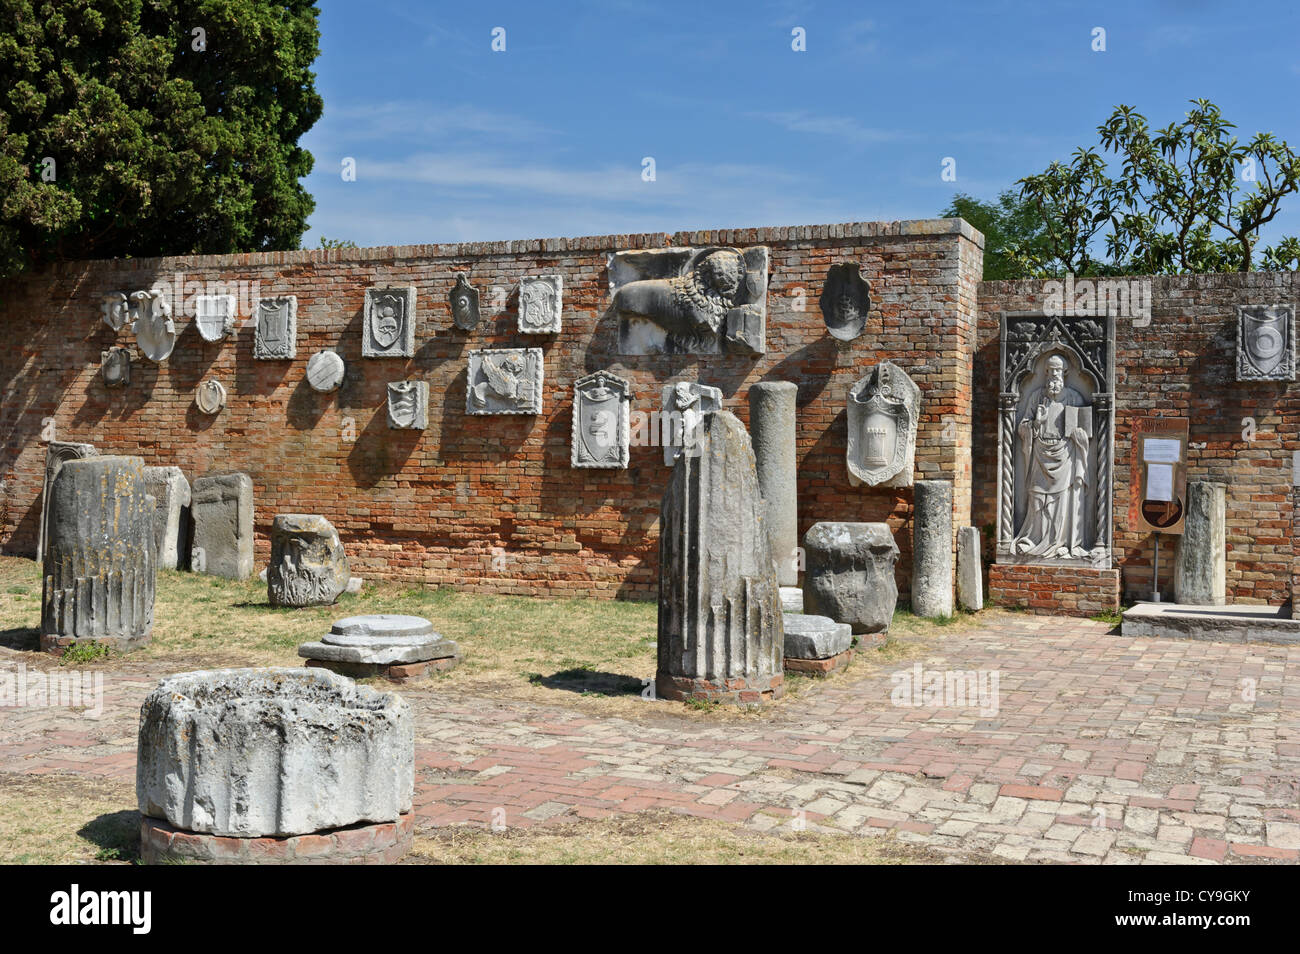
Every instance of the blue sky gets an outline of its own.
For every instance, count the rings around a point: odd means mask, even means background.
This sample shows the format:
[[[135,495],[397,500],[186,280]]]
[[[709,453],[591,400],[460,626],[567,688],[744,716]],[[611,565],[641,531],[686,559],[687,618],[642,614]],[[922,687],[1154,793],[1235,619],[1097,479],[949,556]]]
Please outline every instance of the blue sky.
[[[1156,126],[1181,118],[1193,96],[1215,101],[1243,137],[1268,130],[1300,149],[1300,4],[1155,0],[1129,3],[971,2],[652,2],[648,0],[459,4],[395,0],[321,0],[321,55],[315,64],[325,115],[303,140],[317,160],[306,184],[318,203],[303,244],[314,248],[321,235],[369,245],[481,240],[930,217],[940,212],[956,189],[987,199],[1077,147],[1096,144],[1096,128],[1119,102],[1135,105]],[[1300,232],[1300,198],[1291,195],[1265,239]],[[943,158],[956,159],[957,182],[941,180]],[[1106,29],[1106,52],[1092,51],[1092,30]],[[795,26],[806,31],[806,52],[790,49]],[[342,181],[343,159],[355,159],[357,181]],[[505,52],[490,49],[495,27],[505,28]],[[655,181],[642,179],[644,157],[655,160]]]

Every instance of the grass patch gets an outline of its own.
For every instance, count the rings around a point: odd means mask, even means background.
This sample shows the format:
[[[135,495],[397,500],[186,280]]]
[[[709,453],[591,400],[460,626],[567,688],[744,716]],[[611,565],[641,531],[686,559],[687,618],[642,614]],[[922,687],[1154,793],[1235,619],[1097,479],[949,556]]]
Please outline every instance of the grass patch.
[[[125,780],[112,780],[72,774],[23,775],[0,773],[0,864],[56,864],[138,862],[140,813],[123,810],[123,806],[136,804],[134,782]]]
[[[107,645],[92,641],[86,641],[69,646],[59,658],[59,666],[79,665],[110,657],[110,650]]]
[[[500,833],[469,826],[450,827],[417,836],[408,863],[444,864],[934,864],[942,860],[938,853],[885,836],[792,832],[786,827],[763,833],[727,823],[656,810],[592,821],[559,822],[531,828],[508,828]]]
[[[1111,612],[1103,612],[1095,614],[1089,618],[1095,621],[1105,623],[1113,626],[1121,624],[1123,616],[1122,611],[1115,611]]]

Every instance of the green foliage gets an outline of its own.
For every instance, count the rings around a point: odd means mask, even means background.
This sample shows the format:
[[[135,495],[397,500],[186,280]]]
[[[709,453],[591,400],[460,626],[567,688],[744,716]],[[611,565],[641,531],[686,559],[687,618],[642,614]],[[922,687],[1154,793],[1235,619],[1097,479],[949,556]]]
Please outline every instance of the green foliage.
[[[74,644],[68,647],[59,658],[59,665],[78,665],[109,656],[110,651],[108,646],[98,642],[88,641]]]
[[[1096,148],[1079,148],[1067,162],[1053,162],[1044,172],[1019,179],[1021,200],[1032,208],[1044,232],[1045,242],[1032,235],[1010,243],[1006,255],[1032,276],[1181,273],[1186,272],[1247,271],[1257,265],[1272,269],[1289,268],[1300,262],[1300,242],[1289,237],[1256,255],[1260,229],[1277,216],[1283,198],[1300,190],[1300,156],[1270,133],[1259,133],[1242,144],[1216,105],[1198,98],[1183,120],[1156,130],[1131,106],[1120,105],[1098,129],[1101,147],[1116,159],[1116,175]],[[1105,245],[1105,259],[1093,257],[1099,243]]]
[[[0,277],[49,260],[193,253],[218,253],[297,248],[315,203],[298,181],[312,169],[312,156],[296,144],[322,113],[310,66],[318,53],[317,9],[310,0],[0,0],[0,197]]]
[[[331,239],[321,236],[319,248],[324,249],[354,249],[358,247],[355,241],[339,239]]]
[[[1016,190],[1005,190],[992,202],[985,202],[963,193],[957,193],[948,207],[939,214],[944,218],[961,217],[985,235],[984,266],[983,279],[988,280],[1004,280],[1031,277],[1032,273],[1018,260],[1008,253],[1012,247],[1030,249],[1046,248],[1046,229],[1042,219],[1035,208],[1022,200]]]

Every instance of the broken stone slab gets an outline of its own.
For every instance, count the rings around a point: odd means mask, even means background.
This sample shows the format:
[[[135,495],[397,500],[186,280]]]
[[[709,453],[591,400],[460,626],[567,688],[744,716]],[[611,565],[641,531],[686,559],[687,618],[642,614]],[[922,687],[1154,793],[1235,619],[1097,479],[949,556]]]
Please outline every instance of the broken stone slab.
[[[81,641],[96,641],[124,651],[147,643],[152,627],[155,589],[154,506],[147,492],[142,459],[136,457],[98,456],[64,461],[52,483],[48,511],[48,537],[44,554],[40,646],[47,652],[60,652]]]
[[[1226,603],[1226,486],[1222,483],[1198,480],[1187,482],[1187,510],[1183,534],[1176,538],[1175,551],[1174,602],[1181,604],[1218,606]]]
[[[154,525],[157,565],[160,569],[183,569],[187,568],[190,549],[189,540],[192,495],[190,485],[181,468],[173,466],[148,466],[143,469],[148,492],[156,499]]]
[[[784,652],[786,657],[801,659],[825,659],[847,651],[852,645],[853,634],[850,625],[836,622],[826,616],[785,613],[784,618]]]
[[[254,550],[254,531],[253,484],[250,476],[241,472],[198,477],[192,485],[192,504],[191,567],[193,571],[238,580],[247,579],[253,572]]]
[[[320,515],[298,514],[281,514],[274,517],[271,534],[271,561],[267,569],[268,599],[272,606],[307,607],[333,604],[346,588],[349,580],[349,562],[337,531],[327,519]]]
[[[394,822],[411,809],[414,784],[414,723],[409,706],[401,697],[362,686],[322,668],[219,669],[185,673],[163,679],[142,705],[137,755],[137,796],[140,813],[189,831],[239,837],[292,836],[357,824]]]
[[[818,522],[803,536],[806,564],[803,592],[805,612],[826,616],[838,622],[849,624],[855,634],[879,633],[888,631],[897,602],[895,567],[899,552],[888,524],[863,522]]]
[[[783,612],[787,614],[796,613],[803,613],[804,607],[804,596],[803,591],[800,587],[792,586],[780,586],[779,591]]]
[[[957,575],[957,596],[959,607],[969,611],[980,611],[983,607],[983,592],[980,530],[974,527],[960,527],[958,532]]]

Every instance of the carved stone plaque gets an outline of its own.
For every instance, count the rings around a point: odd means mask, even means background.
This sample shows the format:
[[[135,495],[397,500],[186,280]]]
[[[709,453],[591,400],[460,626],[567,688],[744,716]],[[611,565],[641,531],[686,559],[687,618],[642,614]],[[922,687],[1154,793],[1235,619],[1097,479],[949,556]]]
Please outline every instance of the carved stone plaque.
[[[487,349],[468,352],[467,385],[467,413],[474,415],[497,414],[539,414],[542,410],[543,356],[540,348],[523,349]]]
[[[208,342],[219,342],[234,330],[236,314],[236,301],[234,295],[211,295],[209,296],[197,296],[195,300],[195,323],[201,337]]]
[[[150,360],[156,363],[166,361],[173,351],[178,336],[169,305],[163,294],[156,291],[137,291],[131,295],[131,308],[137,344],[143,354]]]
[[[574,381],[574,399],[571,432],[571,465],[576,468],[626,468],[629,462],[631,385],[628,381],[605,371],[598,371]]]
[[[362,356],[375,358],[392,357],[411,357],[414,353],[414,325],[416,290],[414,286],[399,288],[367,288],[365,295],[364,323],[362,347]]]
[[[297,303],[295,295],[260,299],[254,309],[255,321],[254,358],[264,360],[288,360],[296,358],[296,315]]]
[[[1112,560],[1112,520],[1115,321],[1114,317],[1003,313],[1001,321],[1001,392],[999,396],[999,500],[997,562],[1110,568]]]
[[[819,303],[828,332],[840,340],[854,340],[864,331],[870,303],[869,285],[861,276],[859,263],[835,263],[828,270]]]
[[[663,448],[665,465],[671,467],[685,446],[693,454],[698,453],[698,447],[704,416],[722,409],[722,394],[719,388],[686,381],[665,385],[662,391],[659,436]]]
[[[307,364],[306,371],[306,378],[310,387],[317,392],[326,393],[336,391],[341,384],[344,376],[345,366],[343,359],[333,350],[324,350],[314,354]]]
[[[388,427],[395,429],[425,429],[428,425],[429,385],[427,381],[413,381],[390,382],[387,387]]]
[[[913,485],[915,441],[921,401],[920,389],[903,370],[888,361],[882,361],[851,388],[848,397],[848,433],[846,458],[850,485],[908,487]]]
[[[1237,380],[1246,381],[1272,380],[1277,381],[1294,381],[1296,377],[1294,307],[1289,304],[1237,306]]]
[[[480,319],[479,304],[479,292],[468,280],[464,273],[458,273],[456,282],[449,296],[449,300],[454,326],[461,330],[467,331],[476,329]]]
[[[225,407],[227,396],[227,392],[224,386],[218,381],[214,379],[208,379],[201,384],[196,391],[195,404],[202,413],[212,415],[217,413]]]
[[[561,275],[547,275],[520,279],[519,294],[519,329],[520,333],[537,334],[558,333],[561,329],[562,298],[563,284]]]
[[[115,347],[101,353],[101,371],[103,382],[107,388],[122,388],[129,384],[131,367],[131,353],[129,349],[119,347]]]
[[[105,296],[102,300],[101,307],[103,321],[114,331],[119,331],[131,321],[130,308],[130,301],[127,295],[121,292],[116,292]]]
[[[611,253],[607,259],[613,312],[616,316],[619,353],[628,355],[736,353],[754,355],[765,353],[766,308],[769,250],[761,245],[743,250],[729,247],[675,248]]]

